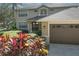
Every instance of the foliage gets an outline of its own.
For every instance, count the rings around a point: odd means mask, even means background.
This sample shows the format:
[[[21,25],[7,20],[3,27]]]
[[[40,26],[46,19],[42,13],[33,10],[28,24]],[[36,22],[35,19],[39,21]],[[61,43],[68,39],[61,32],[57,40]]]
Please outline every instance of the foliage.
[[[0,15],[0,21],[2,21],[5,28],[9,25],[8,24],[12,19],[12,14],[9,8],[9,4],[1,4],[0,7],[0,12],[1,10]]]
[[[36,30],[38,31],[33,31],[33,33],[35,33],[40,36],[41,36],[42,33],[41,30]]]
[[[19,4],[15,3],[2,3],[0,6],[0,12],[1,10],[0,15],[0,23],[2,21],[3,24],[5,28],[10,29],[16,29],[16,20],[14,15],[15,9],[15,7],[16,9]]]
[[[12,24],[10,29],[13,30],[17,30],[16,25],[16,23],[14,23]]]

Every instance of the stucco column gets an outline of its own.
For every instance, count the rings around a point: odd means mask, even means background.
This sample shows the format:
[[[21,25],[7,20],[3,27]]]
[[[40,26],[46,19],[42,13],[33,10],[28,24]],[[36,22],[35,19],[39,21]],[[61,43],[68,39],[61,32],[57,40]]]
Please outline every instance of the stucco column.
[[[48,22],[42,22],[42,36],[46,36],[47,38],[48,34]]]
[[[49,45],[49,26],[48,22],[42,22],[42,36],[46,38],[47,45],[48,43]]]
[[[30,21],[28,24],[28,31],[31,32],[32,32],[32,23]]]
[[[47,40],[48,38],[48,43],[50,43],[50,25],[48,21],[48,35]]]

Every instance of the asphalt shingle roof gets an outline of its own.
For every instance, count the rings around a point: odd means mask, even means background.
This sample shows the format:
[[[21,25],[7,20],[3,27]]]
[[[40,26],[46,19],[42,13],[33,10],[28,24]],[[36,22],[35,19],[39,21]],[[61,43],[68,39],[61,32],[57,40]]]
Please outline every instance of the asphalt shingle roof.
[[[76,8],[70,8],[57,13],[51,15],[47,17],[45,17],[41,19],[38,20],[47,20],[50,21],[48,20],[60,19],[58,20],[64,19],[69,20],[70,19],[74,20],[73,19],[77,20],[78,19],[79,21],[79,8],[78,7]]]
[[[27,21],[31,20],[34,20],[35,21],[44,17],[47,17],[45,16],[36,16],[32,18],[27,19],[29,20]]]

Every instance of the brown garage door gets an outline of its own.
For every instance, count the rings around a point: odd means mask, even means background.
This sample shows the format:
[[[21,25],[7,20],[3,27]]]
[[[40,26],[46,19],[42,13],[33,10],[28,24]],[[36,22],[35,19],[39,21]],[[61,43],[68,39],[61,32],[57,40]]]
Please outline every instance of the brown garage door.
[[[73,44],[74,43],[79,44],[79,25],[73,25],[75,24],[71,25],[68,25],[64,24],[66,25],[60,24],[55,25],[57,24],[52,25],[54,24],[50,24],[50,42],[53,43],[72,43]]]

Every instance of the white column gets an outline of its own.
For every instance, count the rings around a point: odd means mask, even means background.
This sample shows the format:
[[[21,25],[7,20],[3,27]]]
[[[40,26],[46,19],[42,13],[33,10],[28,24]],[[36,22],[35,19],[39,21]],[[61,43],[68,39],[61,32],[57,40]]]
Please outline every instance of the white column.
[[[50,25],[48,21],[48,43],[50,43]]]
[[[32,32],[32,25],[30,21],[28,24],[28,31],[31,32]]]

